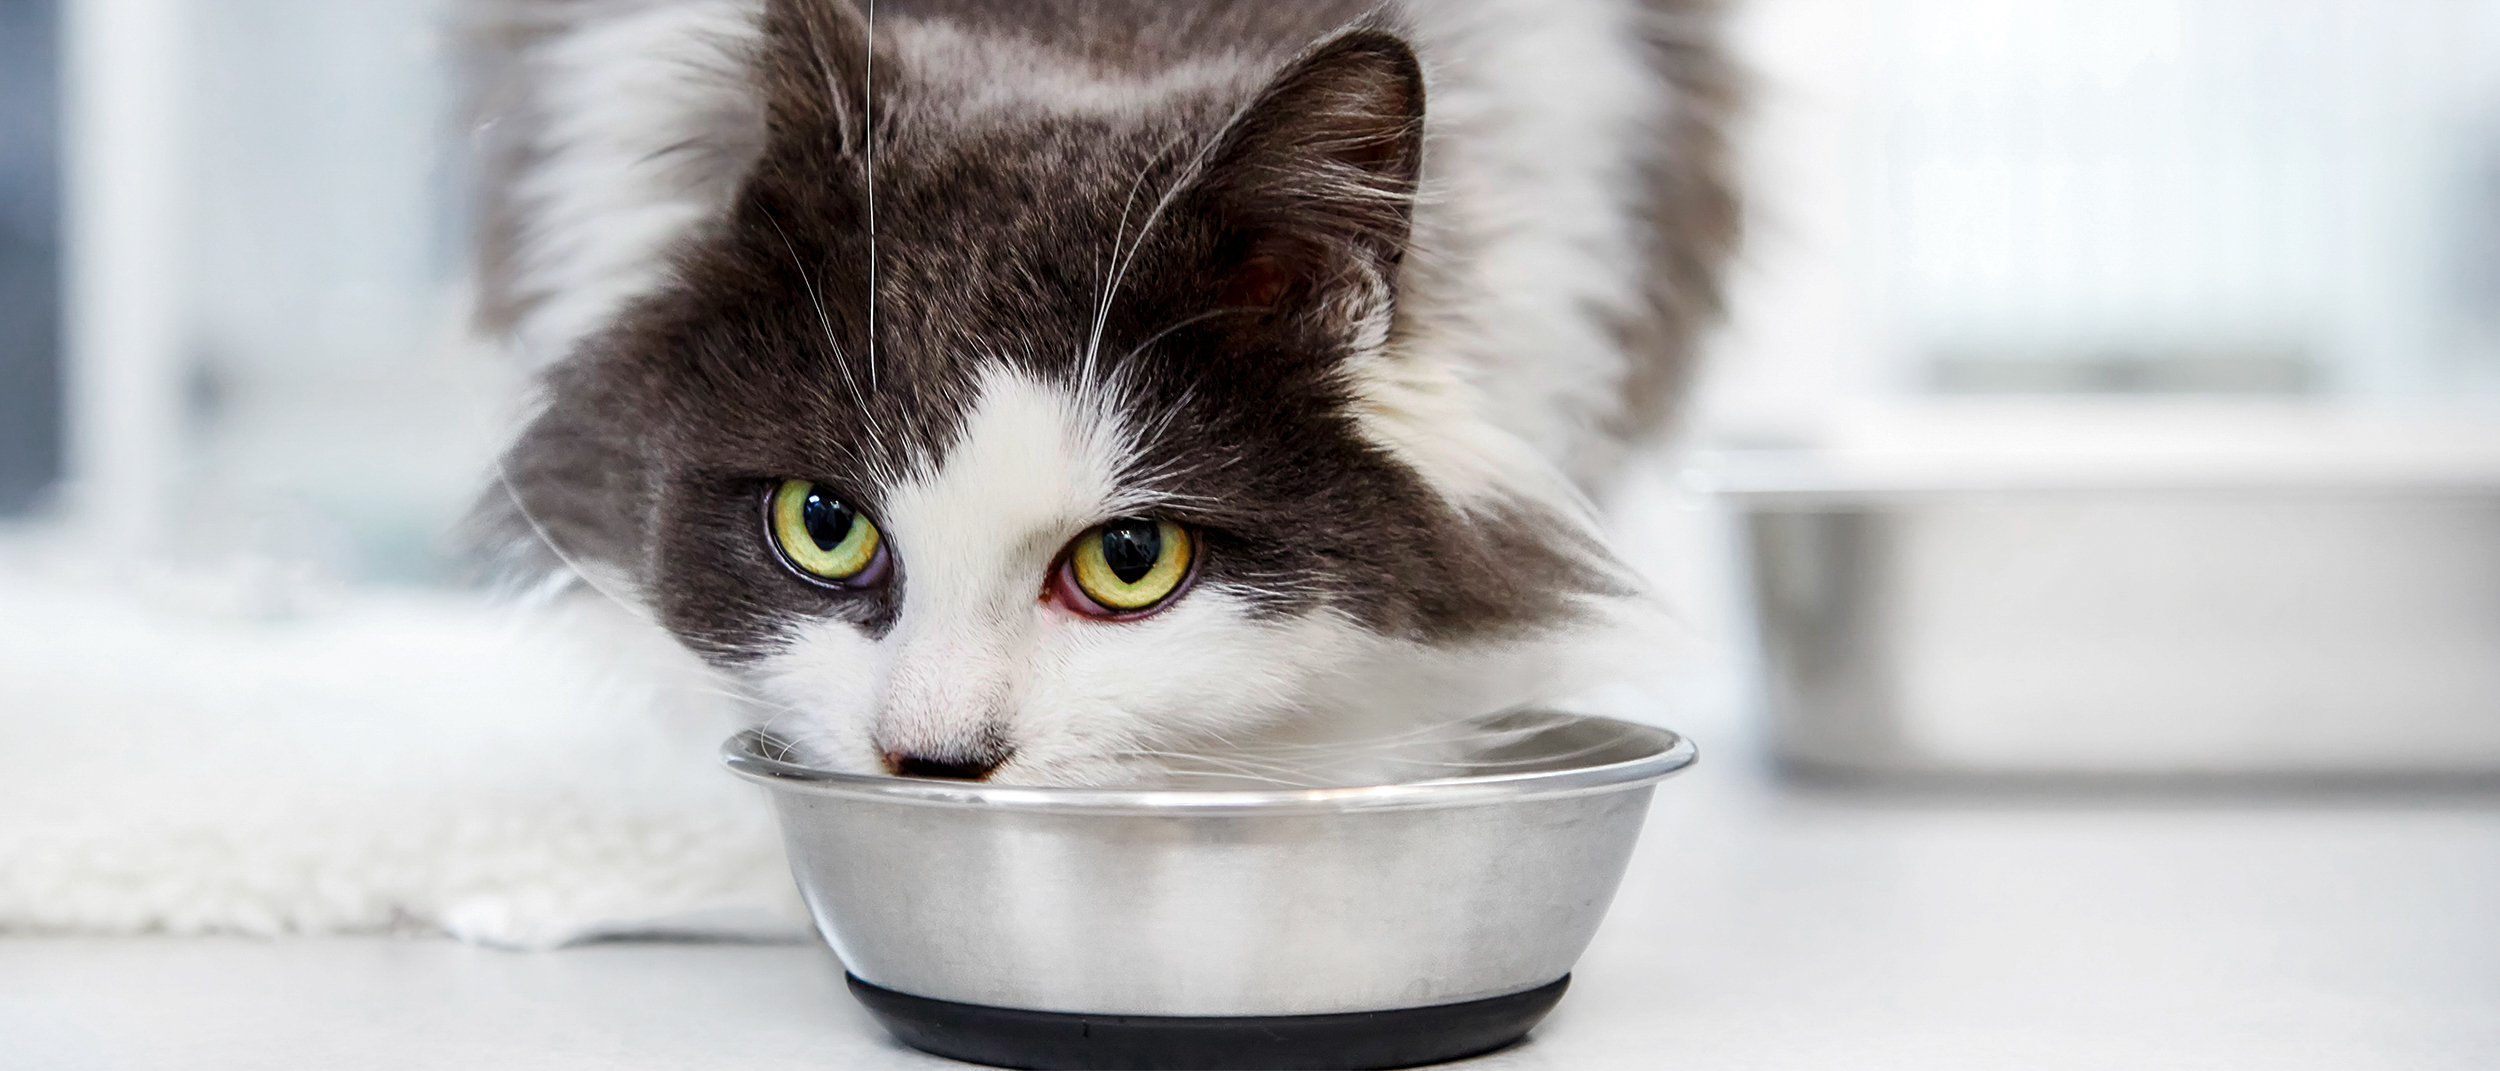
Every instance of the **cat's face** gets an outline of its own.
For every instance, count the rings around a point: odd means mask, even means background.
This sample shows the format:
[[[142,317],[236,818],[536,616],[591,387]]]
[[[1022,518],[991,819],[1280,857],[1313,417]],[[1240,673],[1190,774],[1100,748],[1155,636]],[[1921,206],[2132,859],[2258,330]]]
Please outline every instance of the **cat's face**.
[[[1304,55],[1262,86],[1220,71],[1160,90],[1153,107],[1077,101],[1060,110],[988,111],[915,72],[909,48],[880,44],[873,147],[857,92],[836,100],[805,74],[822,49],[775,52],[775,36],[844,42],[856,25],[766,26],[764,139],[724,217],[679,251],[674,283],[636,304],[550,375],[547,408],[507,461],[515,496],[540,534],[587,571],[613,574],[686,644],[742,683],[774,729],[837,768],[1030,782],[1104,782],[1262,731],[1350,736],[1534,698],[1572,626],[1601,615],[1623,584],[1564,496],[1504,481],[1508,456],[1482,426],[1436,411],[1458,387],[1396,357],[1396,291],[1421,153],[1422,79],[1411,54],[1391,35],[1358,32]]]

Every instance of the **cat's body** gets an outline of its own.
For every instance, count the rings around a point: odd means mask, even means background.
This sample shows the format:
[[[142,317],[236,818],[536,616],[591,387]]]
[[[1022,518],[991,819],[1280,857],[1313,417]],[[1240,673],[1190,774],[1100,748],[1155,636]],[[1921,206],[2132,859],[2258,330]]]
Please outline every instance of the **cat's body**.
[[[644,610],[732,680],[776,728],[834,766],[1034,781],[1109,781],[1268,741],[1386,738],[1434,720],[1544,697],[1646,609],[1591,527],[1582,499],[1672,407],[1735,227],[1718,126],[1729,98],[1710,0],[1420,0],[1386,7],[1321,0],[882,0],[872,21],[840,0],[540,0],[491,8],[483,282],[485,320],[548,370],[545,408],[514,448],[487,510],[525,568],[574,572]]]

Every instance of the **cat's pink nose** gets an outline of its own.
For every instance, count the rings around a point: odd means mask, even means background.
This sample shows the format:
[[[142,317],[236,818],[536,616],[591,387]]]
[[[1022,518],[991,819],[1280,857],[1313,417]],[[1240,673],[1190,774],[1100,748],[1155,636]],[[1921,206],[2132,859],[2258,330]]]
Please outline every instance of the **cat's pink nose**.
[[[1005,756],[962,755],[932,756],[889,751],[883,754],[885,765],[897,776],[975,781],[987,779],[1003,761]]]

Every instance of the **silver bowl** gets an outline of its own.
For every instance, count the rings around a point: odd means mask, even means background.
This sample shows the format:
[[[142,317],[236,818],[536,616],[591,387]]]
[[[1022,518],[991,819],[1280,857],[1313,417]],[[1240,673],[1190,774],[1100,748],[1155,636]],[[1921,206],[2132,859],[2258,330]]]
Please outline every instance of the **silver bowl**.
[[[1477,1051],[1514,1040],[1552,1005],[1612,899],[1657,783],[1694,761],[1691,743],[1662,729],[1597,717],[1516,714],[1502,745],[1473,757],[1458,777],[1375,787],[1233,791],[1030,787],[845,774],[791,764],[774,738],[749,731],[723,747],[730,769],[771,790],[795,876],[820,930],[854,978],[854,989],[906,1042],[954,1055],[1024,1066],[1277,1064],[1291,1054],[1233,1050],[1213,1063],[1170,1054],[1047,1054],[1050,1038],[988,1037],[986,1049],[955,1046],[899,1019],[1006,1012],[1016,1023],[1065,1026],[1084,1039],[1123,1024],[1293,1026],[1329,1026],[1326,1037],[1361,1036],[1389,1010],[1509,1007],[1528,1019],[1505,1037],[1450,1038]],[[1320,1064],[1387,1066],[1466,1054],[1410,1045],[1367,1054],[1345,1049],[1305,1057]],[[1006,1030],[994,1022],[949,1025],[941,1034]],[[1406,1019],[1429,1032],[1430,1012]]]

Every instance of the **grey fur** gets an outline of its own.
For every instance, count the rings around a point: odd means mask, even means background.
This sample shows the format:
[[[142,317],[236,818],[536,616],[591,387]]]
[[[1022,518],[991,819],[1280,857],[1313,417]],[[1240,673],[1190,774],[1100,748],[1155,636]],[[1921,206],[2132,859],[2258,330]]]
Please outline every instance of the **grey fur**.
[[[753,110],[730,109],[675,151],[684,190],[721,207],[670,246],[660,280],[548,370],[546,409],[506,458],[508,482],[481,505],[481,528],[522,548],[515,562],[543,568],[536,546],[623,575],[688,645],[726,666],[769,652],[792,617],[842,617],[877,635],[892,624],[910,566],[882,591],[845,596],[791,581],[762,542],[753,502],[781,476],[827,480],[872,515],[887,484],[941,463],[984,365],[1002,363],[1073,389],[1117,389],[1125,406],[1155,421],[1136,475],[1180,503],[1174,517],[1205,532],[1207,582],[1247,593],[1274,614],[1335,607],[1382,634],[1432,642],[1491,637],[1566,620],[1575,595],[1625,590],[1602,550],[1533,494],[1462,506],[1363,430],[1351,379],[1368,320],[1396,310],[1422,135],[1423,76],[1388,15],[1361,4],[1259,0],[883,0],[874,35],[840,0],[773,0],[748,70],[701,76],[751,79]],[[1631,357],[1604,434],[1556,464],[1586,487],[1602,483],[1625,442],[1657,432],[1689,374],[1697,337],[1719,310],[1718,275],[1737,227],[1722,130],[1734,97],[1712,0],[1649,0],[1640,30],[1672,100],[1640,197],[1649,270],[1640,308],[1608,314]],[[531,92],[538,55],[569,28],[649,1],[520,0],[473,21],[481,104],[497,117],[481,130],[480,315],[484,329],[508,330],[551,296],[522,270],[531,206],[511,192],[544,158],[551,118]],[[1050,78],[1154,87],[1078,108],[1017,104],[1015,88],[949,62],[1039,56]],[[1094,338],[1106,247],[1136,258]],[[879,233],[871,256],[867,156],[873,145]],[[1138,201],[1156,205],[1144,234]]]

